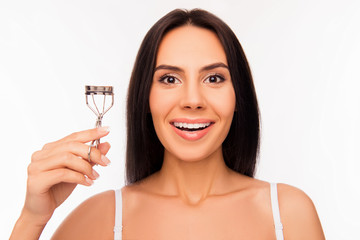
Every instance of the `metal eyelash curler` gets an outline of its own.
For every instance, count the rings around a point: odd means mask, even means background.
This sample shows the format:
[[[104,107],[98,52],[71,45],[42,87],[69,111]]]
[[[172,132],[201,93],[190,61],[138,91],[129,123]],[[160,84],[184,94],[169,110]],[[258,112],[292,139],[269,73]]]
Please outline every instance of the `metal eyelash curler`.
[[[97,121],[96,122],[95,127],[98,128],[102,126],[102,120],[105,113],[109,111],[109,109],[113,106],[114,102],[114,98],[113,87],[111,86],[90,86],[86,85],[85,87],[86,105],[94,112],[97,117]],[[91,148],[94,147],[98,148],[98,146],[100,143],[100,139],[95,139],[97,140],[93,140],[89,146],[88,155],[88,161],[91,162],[90,158]],[[95,96],[103,96],[103,101],[102,112],[100,112],[95,101]],[[111,100],[111,105],[106,109],[105,110],[107,96],[111,96],[112,102]],[[88,100],[88,96],[91,96],[94,107],[90,105]]]

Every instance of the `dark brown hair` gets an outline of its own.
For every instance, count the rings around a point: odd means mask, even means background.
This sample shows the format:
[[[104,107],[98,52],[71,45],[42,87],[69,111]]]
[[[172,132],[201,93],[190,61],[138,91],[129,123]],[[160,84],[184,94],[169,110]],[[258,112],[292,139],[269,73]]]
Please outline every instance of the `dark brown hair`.
[[[259,146],[259,136],[260,132],[259,125],[260,120],[257,100],[250,69],[245,55],[237,38],[231,29],[220,19],[207,11],[199,9],[188,10],[176,9],[166,15],[153,25],[146,35],[140,47],[133,69],[128,92],[127,107],[127,140],[126,163],[126,185],[134,183],[161,169],[163,161],[164,149],[157,136],[153,124],[149,104],[149,95],[154,73],[158,48],[161,41],[165,34],[174,28],[188,24],[208,29],[216,33],[221,42],[225,52],[236,97],[236,109],[229,132],[222,145],[224,159],[227,166],[235,171],[253,178]]]

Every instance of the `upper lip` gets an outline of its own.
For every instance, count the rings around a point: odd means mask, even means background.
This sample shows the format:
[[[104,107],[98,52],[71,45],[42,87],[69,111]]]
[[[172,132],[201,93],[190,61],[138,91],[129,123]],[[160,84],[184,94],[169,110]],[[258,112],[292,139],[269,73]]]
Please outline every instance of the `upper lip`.
[[[169,122],[172,124],[175,122],[184,123],[194,123],[192,124],[197,123],[214,123],[215,121],[210,119],[200,118],[196,119],[182,118],[175,118],[177,119],[173,119]]]

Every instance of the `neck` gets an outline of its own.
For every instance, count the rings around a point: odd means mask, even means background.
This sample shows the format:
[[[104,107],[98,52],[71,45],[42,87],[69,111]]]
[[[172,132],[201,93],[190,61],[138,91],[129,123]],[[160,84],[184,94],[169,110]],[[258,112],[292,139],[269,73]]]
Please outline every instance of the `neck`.
[[[209,196],[214,195],[226,186],[226,181],[228,178],[230,170],[226,165],[223,158],[221,146],[220,148],[207,158],[196,161],[188,161],[176,158],[176,157],[165,150],[163,164],[161,169],[158,174],[158,183],[160,183],[161,189],[169,195],[173,195],[180,196],[184,202],[193,205],[199,204]]]

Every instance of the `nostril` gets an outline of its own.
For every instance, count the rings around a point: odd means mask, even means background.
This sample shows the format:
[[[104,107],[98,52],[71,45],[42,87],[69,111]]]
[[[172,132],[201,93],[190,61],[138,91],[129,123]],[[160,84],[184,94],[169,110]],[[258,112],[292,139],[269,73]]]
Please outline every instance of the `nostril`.
[[[206,106],[206,101],[205,103],[204,99],[200,99],[196,98],[197,99],[182,98],[180,102],[180,106],[184,109],[200,110],[205,108]]]
[[[193,106],[195,107],[191,106],[187,105],[188,106],[184,106],[184,108],[191,109],[201,109],[204,107],[200,106]]]

